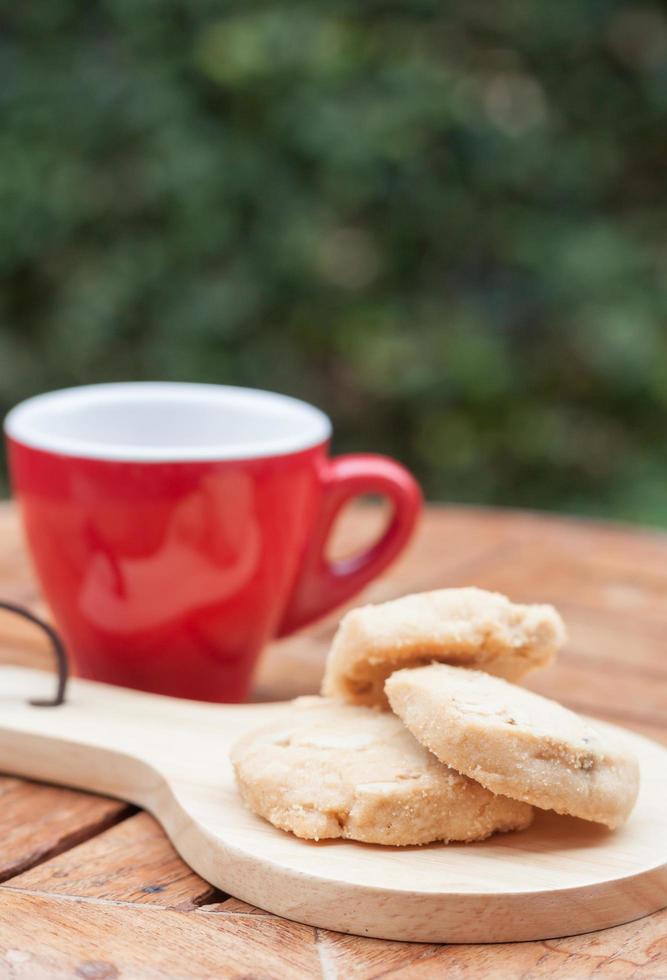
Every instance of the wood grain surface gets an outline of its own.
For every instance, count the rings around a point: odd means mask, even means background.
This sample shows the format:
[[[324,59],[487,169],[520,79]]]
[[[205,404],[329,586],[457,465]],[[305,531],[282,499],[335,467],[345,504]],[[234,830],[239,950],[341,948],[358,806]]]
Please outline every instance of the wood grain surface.
[[[633,923],[587,935],[536,943],[457,946],[403,944],[346,936],[288,922],[208,891],[168,849],[161,832],[149,833],[145,816],[94,797],[104,808],[94,817],[88,795],[23,783],[22,844],[8,845],[17,822],[3,805],[0,814],[0,977],[41,977],[297,977],[351,978],[408,977],[606,977],[660,978],[667,976],[667,912],[662,911]],[[363,596],[371,602],[418,589],[469,584],[501,589],[520,601],[555,601],[567,620],[571,639],[556,666],[531,680],[531,686],[580,710],[619,723],[667,743],[667,658],[664,641],[667,612],[667,537],[663,534],[522,513],[456,508],[430,508],[410,552]],[[255,695],[259,701],[315,691],[337,616],[268,650],[258,674]],[[0,508],[0,595],[40,606],[11,506]],[[38,633],[8,616],[0,617],[0,660],[46,667],[50,660]],[[340,529],[338,548],[344,551],[378,526],[378,511],[357,509]],[[52,823],[53,799],[41,794],[62,793],[59,819]],[[86,800],[83,810],[66,806],[65,798]]]
[[[51,681],[43,671],[0,665],[0,767],[19,775],[112,795],[146,809],[160,822],[182,859],[206,881],[253,905],[303,924],[362,936],[425,943],[478,943],[538,940],[582,933],[628,922],[667,906],[667,748],[627,730],[597,721],[617,745],[626,744],[637,756],[642,776],[639,797],[629,821],[613,833],[598,825],[538,810],[531,827],[474,844],[395,848],[375,847],[350,841],[305,842],[272,827],[242,805],[229,760],[230,747],[244,732],[278,719],[289,725],[294,702],[228,705],[179,700],[72,678],[66,703],[54,711],[29,704],[31,693],[43,697]],[[122,839],[116,849],[126,850],[125,826],[108,836]],[[41,866],[27,875],[32,882],[42,874]]]

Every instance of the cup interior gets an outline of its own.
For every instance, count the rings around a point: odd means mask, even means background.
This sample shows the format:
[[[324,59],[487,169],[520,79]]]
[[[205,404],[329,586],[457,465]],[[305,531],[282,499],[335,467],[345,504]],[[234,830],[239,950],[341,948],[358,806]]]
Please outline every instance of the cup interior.
[[[135,461],[160,460],[218,460],[280,455],[301,451],[326,441],[332,432],[329,419],[318,409],[304,402],[272,392],[218,385],[162,382],[137,382],[85,386],[39,395],[16,406],[5,419],[5,432],[13,440],[45,451],[82,457]]]

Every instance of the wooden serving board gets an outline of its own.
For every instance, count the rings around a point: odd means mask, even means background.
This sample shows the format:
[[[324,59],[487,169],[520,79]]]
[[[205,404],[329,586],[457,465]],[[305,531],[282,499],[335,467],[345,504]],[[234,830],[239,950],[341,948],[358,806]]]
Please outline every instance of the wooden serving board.
[[[341,841],[305,842],[274,828],[245,809],[236,792],[228,756],[229,746],[244,730],[291,711],[289,703],[235,706],[202,704],[140,693],[82,680],[71,681],[67,704],[57,708],[32,707],[27,699],[49,694],[52,677],[24,668],[0,667],[0,769],[6,772],[99,792],[134,802],[155,815],[186,862],[211,883],[246,902],[293,920],[333,930],[388,939],[424,942],[500,942],[542,939],[586,932],[630,921],[667,905],[667,749],[616,727],[614,735],[629,742],[640,757],[642,784],[639,801],[626,827],[613,833],[587,822],[538,811],[533,826],[525,832],[496,836],[480,844],[392,848]]]

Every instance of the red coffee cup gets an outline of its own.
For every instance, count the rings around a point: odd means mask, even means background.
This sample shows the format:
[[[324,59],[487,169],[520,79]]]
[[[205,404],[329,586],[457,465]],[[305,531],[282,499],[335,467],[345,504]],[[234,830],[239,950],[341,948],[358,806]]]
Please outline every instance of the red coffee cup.
[[[169,383],[122,383],[87,386],[40,395],[16,406],[5,419],[11,476],[39,580],[80,676],[154,692],[211,701],[238,702],[247,696],[256,659],[266,642],[300,628],[350,598],[392,561],[407,543],[420,511],[420,493],[414,478],[394,460],[372,455],[327,456],[331,426],[325,414],[305,403],[276,393],[213,385]],[[333,520],[347,500],[366,493],[386,495],[393,505],[393,516],[382,538],[366,552],[343,561],[328,562],[324,549]]]

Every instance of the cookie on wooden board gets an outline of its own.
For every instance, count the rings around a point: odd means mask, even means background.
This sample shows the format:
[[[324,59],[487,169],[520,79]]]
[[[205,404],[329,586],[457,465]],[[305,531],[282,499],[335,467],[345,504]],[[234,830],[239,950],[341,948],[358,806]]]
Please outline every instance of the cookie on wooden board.
[[[435,663],[429,666],[395,672],[385,682],[390,705],[414,736],[443,762],[494,792],[544,808],[617,827],[626,820],[635,802],[639,784],[638,764],[634,754],[597,731],[589,722],[555,702],[490,674]]]
[[[241,797],[250,809],[279,828],[306,839],[341,838],[386,845],[415,845],[438,841],[471,841],[484,839],[494,832],[526,828],[532,820],[532,807],[494,794],[441,763],[411,735],[397,716],[314,697],[297,699],[289,716],[243,736],[232,748],[231,757]]]
[[[559,613],[550,605],[520,605],[499,594],[471,587],[446,589],[411,595],[379,604],[353,609],[344,616],[334,638],[326,666],[321,694],[358,704],[387,706],[384,688],[385,679],[395,670],[437,661],[478,669],[512,680],[518,680],[531,670],[548,664],[565,640],[565,629]]]

